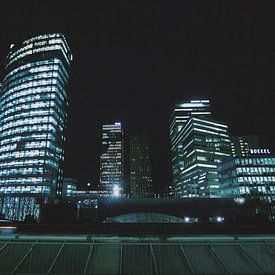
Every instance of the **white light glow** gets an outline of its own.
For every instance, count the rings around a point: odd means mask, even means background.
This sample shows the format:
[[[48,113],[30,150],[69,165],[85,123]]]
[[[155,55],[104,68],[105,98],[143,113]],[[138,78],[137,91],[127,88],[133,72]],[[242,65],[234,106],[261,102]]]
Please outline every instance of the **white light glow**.
[[[113,188],[113,196],[117,197],[121,196],[121,192],[119,191],[121,191],[119,186],[116,184],[115,184]]]

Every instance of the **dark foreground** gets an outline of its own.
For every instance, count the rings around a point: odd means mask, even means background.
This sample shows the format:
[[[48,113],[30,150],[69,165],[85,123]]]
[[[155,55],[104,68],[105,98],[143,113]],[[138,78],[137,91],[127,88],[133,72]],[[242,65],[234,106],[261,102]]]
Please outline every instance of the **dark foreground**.
[[[211,274],[273,274],[275,270],[275,235],[206,235],[166,237],[133,237],[85,235],[62,235],[6,234],[0,234],[0,274],[111,274]]]
[[[268,223],[236,224],[221,223],[209,224],[187,224],[167,223],[163,224],[159,223],[86,223],[84,224],[17,224],[15,232],[24,234],[24,233],[47,234],[90,234],[116,236],[164,236],[162,237],[170,236],[197,235],[203,235],[207,234],[211,235],[220,234],[228,235],[249,234],[275,234],[275,223],[266,224]]]

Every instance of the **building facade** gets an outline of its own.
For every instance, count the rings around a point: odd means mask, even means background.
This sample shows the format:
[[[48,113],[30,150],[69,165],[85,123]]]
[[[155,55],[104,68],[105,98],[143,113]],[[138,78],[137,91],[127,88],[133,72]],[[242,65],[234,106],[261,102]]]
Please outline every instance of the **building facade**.
[[[183,161],[181,169],[181,180],[177,185],[175,190],[178,197],[220,197],[218,168],[218,164],[231,157],[230,142],[228,134],[228,128],[225,124],[212,119],[191,117],[182,130],[180,142],[182,149]]]
[[[141,198],[152,197],[153,193],[152,186],[152,169],[150,156],[149,145],[149,139],[148,132],[143,130],[136,130],[130,132],[129,139],[130,166],[130,189],[131,197],[137,198]]]
[[[107,124],[103,125],[102,134],[102,150],[100,158],[100,191],[105,193],[106,196],[119,196],[123,194],[124,186],[124,136],[122,126],[120,122],[116,122],[113,124]]]
[[[250,150],[253,149],[259,148],[258,136],[230,136],[232,155],[232,156],[237,157],[246,156],[250,155]]]
[[[74,196],[76,194],[77,186],[77,181],[76,179],[64,177],[63,181],[62,190],[62,196],[63,198],[70,197]]]
[[[12,45],[6,63],[0,105],[0,209],[7,218],[21,220],[28,214],[38,216],[38,207],[36,203],[38,198],[44,202],[50,202],[55,200],[56,195],[61,194],[61,187],[63,174],[62,165],[64,157],[63,143],[65,139],[64,132],[67,116],[67,86],[69,78],[69,69],[72,59],[72,55],[65,38],[62,34],[50,34],[33,37],[17,45]]]
[[[171,149],[172,165],[172,171],[173,183],[170,187],[170,196],[174,196],[178,197],[178,194],[176,190],[178,185],[181,184],[182,180],[181,173],[184,167],[183,152],[183,146],[181,141],[182,137],[182,130],[185,125],[190,117],[211,118],[211,114],[209,100],[193,100],[189,101],[185,101],[176,103],[173,110],[172,114],[170,118],[169,132]]]
[[[274,155],[269,154],[269,150],[266,150],[264,154],[260,151],[256,150],[256,152],[253,148],[250,156],[236,157],[229,160],[219,165],[221,193],[222,197],[234,198],[243,197],[252,195],[254,196],[256,195],[265,198],[269,201],[275,201],[275,159]]]

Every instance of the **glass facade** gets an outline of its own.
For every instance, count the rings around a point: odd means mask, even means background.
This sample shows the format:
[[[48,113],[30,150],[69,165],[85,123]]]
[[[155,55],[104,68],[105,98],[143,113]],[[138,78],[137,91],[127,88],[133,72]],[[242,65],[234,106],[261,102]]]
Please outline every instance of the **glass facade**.
[[[103,125],[102,138],[102,150],[100,158],[100,191],[104,192],[106,196],[119,196],[123,194],[124,184],[124,148],[123,143],[124,141],[123,136],[123,132],[122,128],[121,123],[117,122],[116,123]]]
[[[152,197],[153,194],[152,189],[152,170],[150,157],[149,146],[149,141],[148,132],[143,130],[137,130],[131,132],[129,138],[130,160],[130,184],[131,196],[134,197],[139,198]]]
[[[17,46],[12,46],[7,58],[3,83],[0,105],[0,192],[2,204],[2,210],[7,217],[14,219],[23,219],[24,213],[19,217],[12,215],[4,202],[9,197],[13,197],[12,202],[21,204],[22,197],[40,197],[45,201],[53,201],[56,195],[61,193],[62,173],[61,164],[64,158],[63,144],[65,139],[64,130],[66,121],[67,97],[66,89],[69,77],[68,72],[72,56],[64,36],[60,34],[49,34],[35,37],[25,41]],[[27,214],[35,214],[30,210]]]
[[[212,119],[211,116],[209,100],[195,100],[188,102],[176,103],[170,122],[170,132],[173,178],[173,190],[176,198],[189,197],[219,197],[219,185],[217,167],[219,163],[231,156],[230,140],[228,134],[228,127],[224,124]]]
[[[238,157],[231,159],[226,162],[219,165],[220,179],[221,189],[221,193],[223,197],[237,197],[249,195],[258,195],[266,198],[273,201],[275,200],[275,157],[266,155],[252,155],[245,157]]]
[[[183,161],[183,165],[181,169],[181,180],[176,187],[176,194],[180,197],[219,197],[220,195],[218,170],[217,172],[218,164],[231,157],[230,142],[228,134],[228,127],[224,124],[211,119],[191,117],[181,132],[181,138],[180,140],[182,148]]]
[[[177,198],[178,196],[176,188],[181,182],[181,172],[184,166],[183,153],[183,147],[181,143],[181,135],[182,129],[186,124],[190,117],[195,117],[210,118],[211,114],[209,100],[192,100],[190,101],[185,101],[176,103],[170,119],[169,131],[171,148],[173,180],[173,184],[171,187],[169,196],[173,196],[174,194]]]

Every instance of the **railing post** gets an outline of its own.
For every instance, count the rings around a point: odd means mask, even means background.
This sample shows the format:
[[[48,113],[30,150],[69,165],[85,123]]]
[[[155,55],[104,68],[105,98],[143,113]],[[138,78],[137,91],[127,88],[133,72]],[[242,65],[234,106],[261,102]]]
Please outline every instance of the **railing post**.
[[[154,252],[151,242],[150,245],[150,249],[153,261],[155,272],[156,275],[160,274],[158,272],[155,256]]]
[[[191,264],[185,251],[181,243],[179,242],[178,241],[180,249],[184,257],[186,263],[187,263],[189,270],[191,273],[191,274],[195,274],[194,270]]]
[[[87,271],[90,260],[94,247],[94,240],[93,242],[90,246],[90,248],[87,259],[85,265],[83,272],[83,275],[87,274]]]
[[[47,272],[47,274],[51,274],[50,273],[56,262],[64,247],[66,243],[66,239],[63,243],[56,256],[52,263]]]

